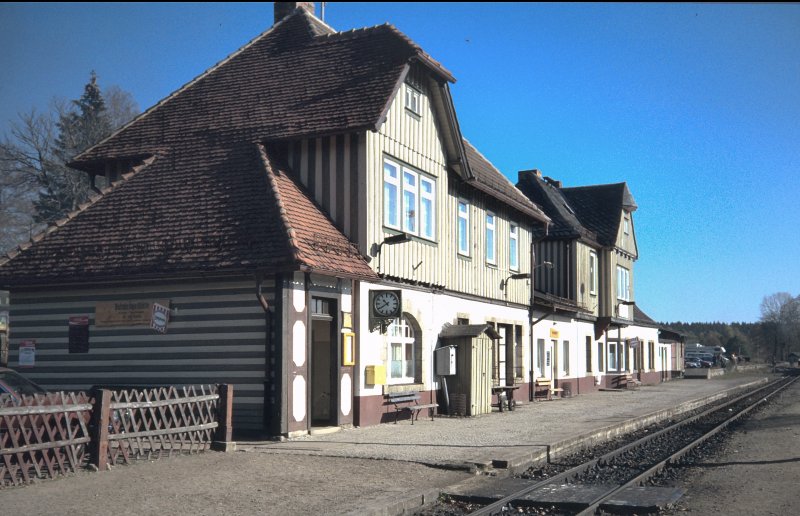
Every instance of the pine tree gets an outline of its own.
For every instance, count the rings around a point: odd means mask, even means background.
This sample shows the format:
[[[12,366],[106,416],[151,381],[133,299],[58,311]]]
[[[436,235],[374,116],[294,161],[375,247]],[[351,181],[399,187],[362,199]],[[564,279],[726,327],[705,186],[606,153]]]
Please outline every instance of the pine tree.
[[[65,165],[81,152],[102,140],[112,132],[111,123],[95,72],[93,71],[81,97],[73,101],[70,109],[60,115],[57,125],[58,133],[55,143],[55,153],[59,162],[47,176],[41,179],[40,184],[42,190],[38,200],[33,203],[36,209],[35,222],[52,222],[63,217],[87,199],[89,194],[89,179],[85,173],[70,169]]]

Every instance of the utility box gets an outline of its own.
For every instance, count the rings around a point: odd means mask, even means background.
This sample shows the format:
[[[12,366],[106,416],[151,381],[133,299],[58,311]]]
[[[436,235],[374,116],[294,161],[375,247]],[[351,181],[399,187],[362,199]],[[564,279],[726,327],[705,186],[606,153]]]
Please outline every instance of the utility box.
[[[386,385],[386,367],[383,365],[368,365],[365,369],[365,383],[368,385]]]
[[[435,350],[435,358],[436,376],[448,376],[456,374],[456,346],[445,346]]]

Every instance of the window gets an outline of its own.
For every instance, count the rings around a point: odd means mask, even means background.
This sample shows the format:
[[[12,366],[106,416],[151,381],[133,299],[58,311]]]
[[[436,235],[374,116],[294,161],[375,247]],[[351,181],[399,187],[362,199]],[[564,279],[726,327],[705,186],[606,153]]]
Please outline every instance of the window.
[[[399,165],[387,160],[384,163],[384,225],[396,229],[401,229],[399,218],[400,203],[399,196]]]
[[[395,319],[388,327],[387,332],[389,343],[389,375],[390,383],[414,383],[416,374],[415,339],[414,331],[407,319],[404,317],[399,319]]]
[[[435,240],[435,185],[434,181],[421,175],[420,177],[420,236],[430,240]]]
[[[570,345],[569,341],[562,341],[562,351],[563,349],[562,360],[563,371],[565,374],[569,374],[570,368]]]
[[[470,205],[465,201],[459,199],[458,204],[458,220],[457,224],[458,244],[458,253],[469,257],[469,209]]]
[[[608,343],[608,371],[616,371],[619,369],[618,364],[617,347],[617,343]]]
[[[648,355],[649,369],[651,370],[655,370],[655,344],[653,341],[649,341],[648,344]]]
[[[598,285],[598,264],[597,255],[594,251],[590,251],[589,258],[589,272],[590,294],[593,295],[597,295]]]
[[[509,242],[509,268],[514,271],[519,271],[519,254],[518,250],[519,226],[512,224],[510,225]]]
[[[539,368],[539,372],[541,377],[545,376],[545,339],[537,339],[537,361]]]
[[[414,170],[388,159],[384,159],[384,226],[435,241],[436,196],[436,185],[435,180],[421,174]]]
[[[486,218],[486,261],[490,264],[496,264],[495,234],[495,215],[491,213],[487,213]]]
[[[591,373],[593,369],[592,350],[592,340],[590,336],[585,336],[585,346],[586,358],[585,356],[586,364],[586,372]]]
[[[598,368],[598,372],[604,372],[605,368],[604,367],[604,356],[605,358],[603,342],[602,341],[597,343]]]
[[[630,274],[629,270],[621,266],[617,266],[617,299],[626,301],[630,301]]]
[[[628,238],[630,232],[629,227],[629,221],[628,217],[624,217],[623,224],[623,233],[622,242],[623,246],[627,244]]]
[[[422,97],[421,93],[410,85],[406,84],[405,87],[405,107],[411,112],[417,115],[421,115],[421,103]]]

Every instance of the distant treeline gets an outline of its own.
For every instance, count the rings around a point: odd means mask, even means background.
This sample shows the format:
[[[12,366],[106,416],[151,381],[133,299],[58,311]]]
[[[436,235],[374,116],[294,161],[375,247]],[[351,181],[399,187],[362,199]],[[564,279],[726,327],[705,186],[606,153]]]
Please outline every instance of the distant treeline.
[[[691,345],[698,343],[709,346],[723,346],[728,354],[733,353],[760,361],[770,361],[773,357],[777,360],[784,360],[791,347],[781,345],[780,339],[776,338],[776,328],[768,322],[748,323],[731,323],[713,322],[697,323],[669,322],[662,324],[684,335],[686,344]]]

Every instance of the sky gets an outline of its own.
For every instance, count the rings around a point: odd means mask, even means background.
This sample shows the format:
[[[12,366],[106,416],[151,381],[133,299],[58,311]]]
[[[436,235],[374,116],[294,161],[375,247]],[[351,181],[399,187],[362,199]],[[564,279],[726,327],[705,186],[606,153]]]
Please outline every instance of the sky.
[[[462,133],[515,183],[518,171],[535,168],[569,186],[626,182],[640,207],[633,216],[639,254],[633,276],[636,304],[657,321],[757,321],[762,297],[777,292],[800,293],[800,4],[636,4],[326,3],[325,21],[339,31],[391,22],[454,74],[457,80],[451,87]],[[0,135],[19,112],[46,111],[52,97],[78,98],[93,69],[102,88],[116,84],[133,95],[143,111],[268,29],[273,19],[272,3],[94,4],[0,4],[0,9]]]

